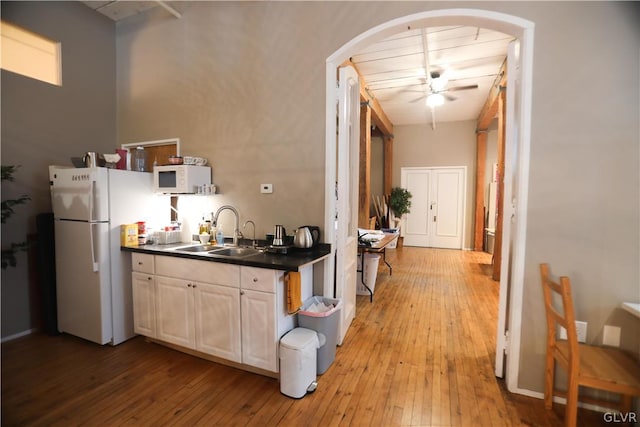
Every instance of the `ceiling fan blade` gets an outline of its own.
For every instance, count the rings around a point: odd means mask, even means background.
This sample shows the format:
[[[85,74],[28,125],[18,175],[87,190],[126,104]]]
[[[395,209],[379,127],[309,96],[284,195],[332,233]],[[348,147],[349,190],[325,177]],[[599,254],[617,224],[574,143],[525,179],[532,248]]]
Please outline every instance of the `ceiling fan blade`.
[[[422,96],[417,98],[410,101],[408,102],[410,103],[414,103],[424,99],[428,96],[424,95]]]
[[[449,101],[453,101],[457,100],[457,97],[455,97],[446,93],[441,94]]]
[[[476,84],[475,85],[459,86],[455,87],[451,87],[446,90],[448,91],[459,91],[464,90],[477,89],[478,87],[478,85]]]

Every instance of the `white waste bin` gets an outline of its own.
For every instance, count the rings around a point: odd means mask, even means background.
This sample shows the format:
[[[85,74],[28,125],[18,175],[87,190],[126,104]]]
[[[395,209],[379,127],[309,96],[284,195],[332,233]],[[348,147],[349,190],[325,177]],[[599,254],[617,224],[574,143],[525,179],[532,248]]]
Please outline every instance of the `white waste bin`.
[[[280,390],[282,394],[294,398],[300,398],[304,397],[306,393],[314,391],[316,387],[317,371],[317,350],[319,347],[319,341],[317,333],[312,330],[304,328],[295,328],[282,337],[280,344]]]

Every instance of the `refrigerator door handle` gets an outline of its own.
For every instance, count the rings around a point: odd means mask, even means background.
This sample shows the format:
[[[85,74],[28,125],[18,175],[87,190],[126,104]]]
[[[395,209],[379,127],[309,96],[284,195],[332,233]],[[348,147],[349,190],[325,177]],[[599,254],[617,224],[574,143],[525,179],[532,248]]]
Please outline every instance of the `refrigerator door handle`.
[[[96,256],[95,255],[96,251],[94,241],[94,236],[95,232],[94,227],[99,223],[95,223],[91,222],[89,224],[90,231],[89,229],[90,240],[91,252],[93,271],[94,273],[99,271],[99,264],[96,260]]]
[[[96,183],[93,179],[90,183],[88,198],[89,198],[88,205],[89,203],[89,217],[88,219],[90,222],[94,220],[94,199]]]

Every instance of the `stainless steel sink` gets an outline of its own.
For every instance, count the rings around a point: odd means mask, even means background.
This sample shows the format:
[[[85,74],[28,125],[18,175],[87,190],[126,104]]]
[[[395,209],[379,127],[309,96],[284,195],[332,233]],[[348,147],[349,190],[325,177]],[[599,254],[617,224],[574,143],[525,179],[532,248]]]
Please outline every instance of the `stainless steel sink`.
[[[213,250],[218,249],[222,249],[223,247],[222,246],[212,245],[204,245],[200,244],[202,245],[196,245],[190,246],[180,247],[173,249],[176,251],[194,253],[207,253]]]
[[[231,257],[240,258],[250,256],[259,253],[260,250],[249,247],[226,247],[208,244],[204,245],[200,244],[201,245],[194,245],[175,248],[174,250],[178,252],[184,252],[202,255],[209,255],[219,257]]]
[[[244,257],[256,254],[260,252],[259,250],[253,248],[243,247],[226,247],[224,248],[216,249],[209,252],[209,254],[216,256],[237,257]]]

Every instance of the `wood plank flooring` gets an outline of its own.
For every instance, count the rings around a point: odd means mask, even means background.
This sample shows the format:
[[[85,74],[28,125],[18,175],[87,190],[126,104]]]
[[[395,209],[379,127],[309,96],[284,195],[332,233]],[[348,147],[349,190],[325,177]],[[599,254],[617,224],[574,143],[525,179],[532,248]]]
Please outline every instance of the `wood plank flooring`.
[[[2,344],[2,426],[111,426],[115,425],[156,426],[162,425],[315,426],[563,426],[563,405],[555,405],[554,411],[546,411],[541,400],[510,394],[493,373],[497,309],[498,284],[490,279],[490,255],[484,253],[405,247],[388,251],[388,259],[393,265],[392,277],[381,261],[373,304],[366,296],[358,296],[356,317],[330,369],[319,377],[317,391],[297,401],[280,394],[278,380],[220,365],[171,350],[138,337],[116,347],[100,346],[67,335],[51,336],[36,334]],[[602,414],[579,410],[579,425],[605,425]]]

